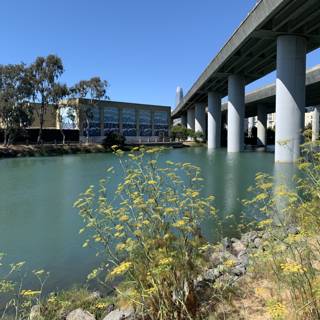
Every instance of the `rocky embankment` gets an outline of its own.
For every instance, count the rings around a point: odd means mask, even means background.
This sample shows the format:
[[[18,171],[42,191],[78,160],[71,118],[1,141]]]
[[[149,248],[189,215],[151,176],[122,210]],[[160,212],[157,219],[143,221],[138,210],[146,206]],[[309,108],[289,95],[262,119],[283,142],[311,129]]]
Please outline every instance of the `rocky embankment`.
[[[209,262],[207,267],[199,278],[195,280],[196,291],[198,302],[202,305],[209,303],[212,296],[212,285],[218,282],[230,287],[234,285],[246,274],[249,263],[249,257],[253,252],[262,248],[264,240],[268,239],[271,235],[258,231],[251,231],[242,235],[240,239],[232,238],[224,238],[220,245],[217,246],[213,249],[209,249],[207,253]],[[120,308],[112,304],[107,307],[104,314],[103,320],[135,320],[140,319],[131,308]],[[96,320],[95,316],[83,309],[75,309],[63,318],[67,320]],[[34,306],[30,316],[30,320],[37,320],[40,313],[39,306]],[[299,232],[294,226],[287,230],[287,234],[295,234]],[[92,294],[100,295],[98,292]]]

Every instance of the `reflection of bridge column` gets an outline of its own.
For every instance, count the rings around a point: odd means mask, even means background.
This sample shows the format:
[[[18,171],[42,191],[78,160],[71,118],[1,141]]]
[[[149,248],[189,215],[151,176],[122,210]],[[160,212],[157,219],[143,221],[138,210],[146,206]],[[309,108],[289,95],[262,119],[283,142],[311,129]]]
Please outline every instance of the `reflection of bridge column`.
[[[257,114],[258,112],[257,121],[257,144],[260,146],[266,146],[267,142],[266,138],[267,132],[267,111],[265,106],[260,104],[259,106],[258,104]]]
[[[181,125],[185,127],[187,127],[187,113],[183,113],[181,116]]]
[[[225,171],[226,173],[224,177],[225,184],[224,197],[224,211],[226,215],[233,214],[237,214],[236,209],[238,205],[240,191],[241,187],[240,182],[240,176],[241,172],[240,163],[240,159],[241,155],[237,153],[231,153],[226,155],[226,167]]]
[[[312,141],[315,141],[319,139],[319,110],[320,106],[315,106],[312,117]]]
[[[275,162],[295,162],[300,155],[300,146],[302,139],[302,132],[304,125],[305,91],[306,69],[306,40],[302,37],[290,35],[279,36],[277,40],[277,69],[276,92],[276,123]]]
[[[295,183],[293,177],[297,175],[298,171],[297,167],[289,163],[276,163],[274,167],[274,172],[273,174],[274,178],[274,182],[273,193],[275,204],[277,211],[278,216],[273,217],[276,219],[282,220],[284,217],[284,211],[289,205],[287,197],[283,195],[283,192],[295,192],[297,191]]]
[[[195,124],[194,128],[195,132],[200,132],[205,133],[205,104],[201,103],[196,103],[195,106]]]
[[[243,133],[244,125],[245,96],[245,87],[244,78],[239,75],[230,75],[228,79],[228,148],[228,152],[238,152],[243,150],[244,140],[244,131]]]
[[[187,110],[187,128],[190,129],[194,130],[195,124],[195,109],[191,109],[191,108]]]
[[[208,95],[208,140],[207,138],[208,144],[208,148],[212,149],[219,148],[221,143],[220,141],[221,139],[221,97],[219,93],[213,92],[209,92]]]

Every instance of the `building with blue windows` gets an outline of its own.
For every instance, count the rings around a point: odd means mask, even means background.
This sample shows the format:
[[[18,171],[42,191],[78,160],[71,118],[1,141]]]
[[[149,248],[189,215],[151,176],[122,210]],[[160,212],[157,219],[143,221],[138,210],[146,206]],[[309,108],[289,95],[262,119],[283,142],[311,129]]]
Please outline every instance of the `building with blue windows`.
[[[121,134],[125,137],[127,142],[158,142],[166,140],[169,135],[171,120],[171,108],[167,106],[152,105],[111,101],[106,100],[100,101],[94,101],[87,99],[78,99],[79,106],[78,125],[80,132],[80,140],[86,140],[88,135],[91,142],[100,142],[109,132],[116,132]]]

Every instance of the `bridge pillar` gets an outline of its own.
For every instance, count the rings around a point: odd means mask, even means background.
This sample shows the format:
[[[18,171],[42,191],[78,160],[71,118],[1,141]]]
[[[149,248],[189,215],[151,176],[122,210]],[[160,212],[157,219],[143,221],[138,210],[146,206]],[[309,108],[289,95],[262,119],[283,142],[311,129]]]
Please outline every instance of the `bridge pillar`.
[[[188,109],[187,112],[187,128],[190,129],[194,130],[195,126],[195,109]]]
[[[300,145],[302,141],[302,133],[304,125],[305,92],[306,70],[306,40],[302,37],[291,35],[286,35],[277,37],[277,69],[276,92],[276,124],[275,147],[275,162],[295,162],[300,155]]]
[[[208,95],[208,140],[207,138],[208,144],[208,148],[211,149],[215,149],[220,147],[221,145],[221,96],[219,93],[213,92],[209,92]]]
[[[319,110],[320,106],[315,106],[313,113],[312,120],[312,141],[315,141],[319,139]]]
[[[181,125],[185,127],[187,127],[187,113],[183,113],[181,116]]]
[[[228,79],[228,132],[227,139],[228,137],[227,148],[228,152],[239,152],[243,150],[244,142],[244,122],[245,100],[245,83],[244,78],[240,75],[230,75]]]
[[[258,105],[257,114],[258,112],[257,121],[257,142],[258,146],[266,146],[267,144],[267,139],[266,141],[267,135],[267,111],[265,106],[263,105]]]
[[[196,103],[195,106],[195,123],[194,128],[195,132],[202,132],[204,135],[205,131],[205,104],[203,103]]]

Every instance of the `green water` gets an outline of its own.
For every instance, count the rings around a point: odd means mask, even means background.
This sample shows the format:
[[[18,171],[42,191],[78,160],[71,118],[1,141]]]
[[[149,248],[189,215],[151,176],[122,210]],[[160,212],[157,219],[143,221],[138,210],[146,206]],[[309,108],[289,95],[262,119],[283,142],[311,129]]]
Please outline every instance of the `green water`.
[[[96,183],[103,175],[104,169],[112,165],[118,167],[117,159],[111,154],[90,154],[88,155],[74,155],[58,157],[50,157],[11,159],[0,160],[0,252],[6,252],[10,261],[26,261],[29,269],[42,268],[50,271],[51,275],[46,287],[50,290],[69,287],[77,283],[84,283],[87,274],[98,262],[93,248],[82,249],[83,237],[77,233],[83,223],[72,205],[80,193],[88,186]],[[247,188],[253,183],[255,174],[261,171],[273,174],[275,170],[273,159],[273,154],[260,152],[246,152],[238,154],[228,154],[223,149],[213,153],[204,148],[169,149],[161,156],[163,160],[190,162],[200,166],[205,180],[204,193],[216,195],[216,206],[219,210],[221,215],[228,215],[232,213],[239,217],[241,210],[241,205],[239,200],[247,196]],[[204,233],[212,240],[215,236],[215,226],[209,222],[204,225]],[[230,236],[235,235],[235,229],[225,224],[225,234]],[[117,184],[117,179],[112,182]]]

